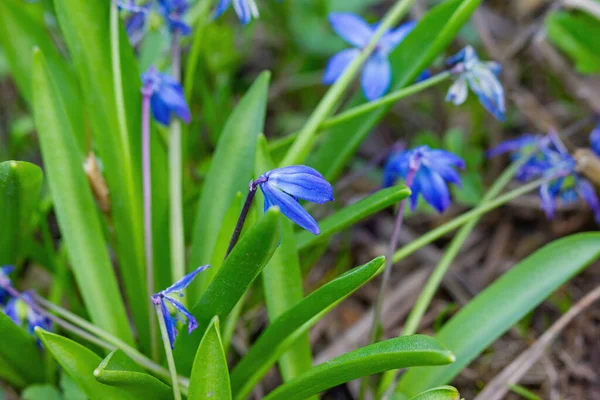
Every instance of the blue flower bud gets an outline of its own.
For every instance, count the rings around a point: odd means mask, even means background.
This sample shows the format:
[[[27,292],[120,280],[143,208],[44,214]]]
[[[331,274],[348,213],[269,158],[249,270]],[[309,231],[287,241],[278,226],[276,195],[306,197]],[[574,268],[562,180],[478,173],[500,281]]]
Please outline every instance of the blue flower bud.
[[[170,125],[171,113],[175,114],[184,122],[189,123],[191,119],[191,114],[186,101],[182,86],[172,77],[168,74],[160,73],[153,65],[142,76],[143,85],[142,90],[143,96],[151,96],[151,107],[153,115],[156,121],[166,126]]]

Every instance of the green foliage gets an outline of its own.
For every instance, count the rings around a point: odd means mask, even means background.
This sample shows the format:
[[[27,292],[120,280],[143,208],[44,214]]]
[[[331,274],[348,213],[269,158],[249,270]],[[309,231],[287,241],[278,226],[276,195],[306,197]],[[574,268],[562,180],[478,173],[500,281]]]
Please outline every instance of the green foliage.
[[[55,387],[51,385],[46,384],[44,385],[33,385],[26,388],[22,393],[22,400],[62,400],[63,398],[61,394]]]

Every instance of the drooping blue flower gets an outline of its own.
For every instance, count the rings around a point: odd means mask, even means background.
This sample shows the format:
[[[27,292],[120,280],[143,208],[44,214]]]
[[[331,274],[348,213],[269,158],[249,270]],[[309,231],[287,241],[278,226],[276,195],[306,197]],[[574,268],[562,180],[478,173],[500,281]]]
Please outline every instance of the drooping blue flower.
[[[199,325],[194,317],[177,298],[172,297],[172,295],[177,295],[177,297],[183,297],[183,291],[194,279],[199,273],[210,267],[209,265],[199,266],[195,271],[188,274],[168,288],[152,296],[152,302],[156,305],[160,306],[168,335],[171,348],[173,348],[176,337],[178,333],[176,326],[178,320],[180,320],[179,315],[183,320],[187,319],[188,335]],[[175,312],[175,317],[171,316],[167,303],[171,305]]]
[[[329,61],[323,77],[323,84],[332,84],[341,76],[347,67],[361,52],[369,43],[377,29],[377,24],[371,26],[359,16],[351,13],[330,13],[328,19],[334,31],[343,39],[354,47],[340,52],[333,56]],[[392,77],[391,65],[387,57],[415,27],[416,22],[408,22],[400,25],[397,29],[386,32],[381,38],[372,54],[363,67],[361,78],[361,84],[365,97],[370,101],[383,96],[389,89]]]
[[[190,122],[191,116],[182,87],[174,78],[167,74],[161,73],[152,65],[142,76],[143,85],[142,90],[143,94],[151,96],[151,107],[154,118],[160,123],[166,126],[170,125],[171,113],[175,114],[186,123]]]
[[[589,140],[590,140],[590,144],[592,149],[596,155],[600,156],[600,121],[592,132],[591,132]]]
[[[175,32],[176,31],[183,35],[189,35],[191,32],[191,28],[183,20],[184,15],[189,9],[189,5],[186,0],[158,0],[159,6],[159,11],[167,23],[171,32]]]
[[[30,292],[25,292],[19,297],[14,297],[9,301],[4,309],[5,314],[17,325],[26,328],[28,333],[33,335],[35,327],[39,327],[50,332],[52,329],[52,322],[48,317],[37,312],[30,304],[34,302],[33,297]]]
[[[421,194],[425,201],[440,213],[446,210],[451,203],[450,192],[448,188],[448,182],[460,186],[462,181],[456,169],[463,169],[466,165],[461,158],[447,151],[439,149],[431,149],[427,146],[421,146],[414,149],[395,152],[389,157],[384,168],[384,187],[391,187],[398,179],[403,179],[410,188],[412,193],[410,197],[411,209],[415,210],[418,203],[418,198]]]
[[[216,18],[223,14],[230,6],[232,2],[235,11],[242,24],[247,24],[254,18],[259,18],[259,13],[258,8],[254,0],[219,0],[219,3],[218,3],[214,13],[214,18]]]
[[[519,168],[515,176],[516,179],[521,182],[526,182],[532,179],[541,177],[545,171],[549,169],[551,165],[544,152],[537,151],[555,144],[554,134],[546,135],[523,134],[522,136],[504,141],[486,152],[486,157],[491,158],[508,153],[511,160],[515,161],[519,160],[523,157],[529,157],[527,161]]]
[[[333,200],[333,188],[318,171],[306,166],[296,165],[276,169],[266,172],[250,184],[255,188],[259,186],[265,198],[264,207],[265,213],[271,206],[278,206],[283,214],[298,225],[316,235],[321,232],[315,219],[299,204],[299,199],[321,204]]]
[[[11,281],[8,275],[14,270],[14,266],[5,265],[0,267],[0,305],[4,305],[10,296],[2,287],[11,286]]]
[[[475,51],[471,46],[467,46],[457,54],[449,58],[446,62],[452,74],[456,77],[447,94],[446,99],[456,105],[462,104],[467,100],[469,87],[477,95],[484,108],[494,115],[498,120],[503,121],[506,110],[505,103],[504,89],[497,78],[501,71],[501,65],[496,62],[484,62],[480,61]]]

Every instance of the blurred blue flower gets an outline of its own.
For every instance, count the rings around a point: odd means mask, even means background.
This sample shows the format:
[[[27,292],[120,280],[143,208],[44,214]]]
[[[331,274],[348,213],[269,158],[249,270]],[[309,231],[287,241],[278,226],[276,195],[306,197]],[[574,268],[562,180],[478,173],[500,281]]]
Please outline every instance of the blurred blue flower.
[[[328,18],[333,29],[337,34],[354,47],[340,52],[333,56],[329,61],[323,77],[323,84],[332,84],[341,76],[347,67],[369,43],[377,28],[377,24],[371,26],[359,16],[351,13],[330,13]],[[397,29],[386,32],[381,38],[372,54],[363,67],[361,78],[361,83],[364,95],[369,101],[380,98],[387,92],[390,86],[392,77],[391,66],[388,56],[414,28],[417,23],[413,21],[400,25]]]
[[[158,0],[159,6],[159,11],[167,23],[171,32],[175,32],[176,31],[183,35],[189,35],[191,32],[191,28],[183,21],[183,17],[190,7],[186,0]]]
[[[450,183],[460,186],[462,182],[456,169],[463,169],[466,165],[461,158],[447,151],[439,149],[431,149],[427,146],[421,146],[414,149],[395,152],[389,157],[384,168],[384,187],[391,187],[399,178],[403,179],[412,192],[410,197],[411,209],[415,210],[418,203],[418,198],[421,194],[425,201],[439,212],[443,212],[451,203],[450,193],[447,184]]]
[[[475,51],[471,46],[467,46],[457,54],[449,58],[446,62],[452,74],[456,76],[456,80],[451,86],[447,94],[446,99],[456,105],[463,104],[467,98],[469,86],[478,97],[483,106],[499,120],[504,121],[505,105],[504,90],[497,77],[501,71],[501,64],[494,62],[484,62],[480,61]]]
[[[486,152],[486,157],[491,158],[508,153],[511,160],[516,161],[526,156],[530,157],[518,170],[514,178],[521,182],[525,182],[542,176],[545,171],[549,169],[551,165],[544,152],[536,151],[550,146],[554,141],[552,134],[546,136],[538,134],[525,134],[517,138],[507,140],[499,144]]]
[[[186,322],[183,320],[187,319],[188,335],[198,326],[197,322],[193,315],[186,309],[180,301],[170,296],[175,294],[179,297],[183,297],[183,291],[194,279],[196,275],[210,267],[209,265],[199,266],[195,271],[188,274],[168,288],[152,296],[152,303],[160,306],[167,331],[171,348],[173,348],[176,337],[178,333],[176,326],[177,321]],[[175,317],[172,316],[167,306],[167,302],[171,304],[175,311]]]
[[[144,96],[151,96],[151,107],[154,118],[160,123],[166,126],[170,125],[171,113],[175,113],[180,119],[187,123],[190,122],[191,116],[184,94],[182,86],[172,77],[167,74],[161,73],[152,65],[142,76],[143,83],[142,92]]]
[[[121,0],[117,2],[118,9],[130,13],[126,21],[125,26],[126,31],[132,45],[134,46],[140,42],[146,32],[148,17],[152,7],[152,0],[139,6],[134,0]]]
[[[223,14],[230,6],[232,2],[235,11],[238,17],[243,24],[247,24],[254,18],[259,18],[259,13],[258,8],[254,0],[219,0],[219,3],[218,3],[214,13],[214,18],[216,18]]]
[[[324,178],[321,174],[312,168],[306,166],[296,165],[275,169],[267,172],[250,184],[254,189],[258,185],[265,197],[264,208],[265,212],[272,206],[278,206],[283,214],[300,226],[316,235],[320,233],[318,225],[311,215],[299,204],[299,199],[306,200],[314,203],[321,204],[333,200],[333,188]]]
[[[600,121],[592,132],[591,132],[589,140],[590,140],[590,144],[592,149],[596,155],[600,156]]]
[[[0,267],[0,305],[3,305],[10,296],[3,287],[12,285],[11,284],[10,278],[7,276],[14,270],[14,266],[5,265]]]
[[[24,326],[30,334],[34,334],[35,327],[39,327],[50,332],[52,329],[52,322],[45,316],[39,313],[29,305],[34,302],[34,300],[30,292],[25,292],[19,297],[14,297],[9,301],[4,309],[5,314],[16,324],[22,327]]]

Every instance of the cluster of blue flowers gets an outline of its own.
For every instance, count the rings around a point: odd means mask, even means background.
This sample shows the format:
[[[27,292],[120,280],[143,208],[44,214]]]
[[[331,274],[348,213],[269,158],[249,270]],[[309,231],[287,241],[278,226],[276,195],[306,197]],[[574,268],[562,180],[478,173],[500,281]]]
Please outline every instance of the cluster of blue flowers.
[[[163,21],[171,33],[177,32],[182,35],[189,35],[191,28],[184,21],[184,17],[189,8],[189,5],[186,0],[151,0],[143,4],[139,5],[133,0],[122,0],[117,2],[118,7],[129,14],[126,24],[126,31],[132,44],[136,44],[140,42],[147,30],[154,26],[154,16],[158,16],[158,21]]]

